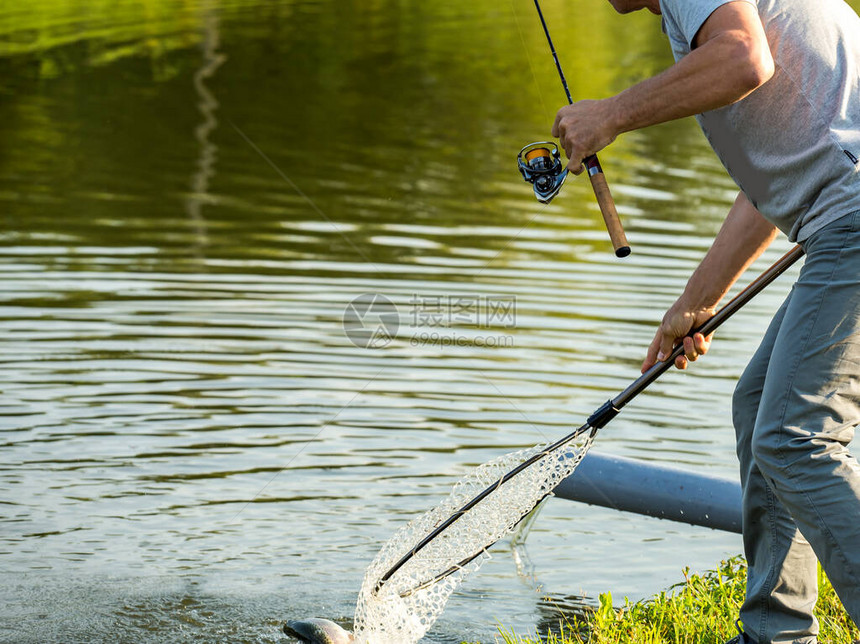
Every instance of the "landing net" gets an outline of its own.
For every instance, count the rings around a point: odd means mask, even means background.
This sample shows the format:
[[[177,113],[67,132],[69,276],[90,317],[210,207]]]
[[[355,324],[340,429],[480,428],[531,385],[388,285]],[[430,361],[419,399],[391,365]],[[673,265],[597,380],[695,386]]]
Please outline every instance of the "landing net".
[[[511,532],[520,521],[565,478],[573,472],[591,445],[596,429],[553,449],[546,444],[508,454],[483,464],[461,479],[442,503],[399,529],[383,547],[366,571],[355,614],[355,642],[369,644],[404,644],[417,642],[440,616],[450,596],[468,575],[478,569],[489,556],[487,548]],[[471,500],[491,486],[493,491],[420,550],[380,586],[380,581],[387,572],[435,529]],[[546,453],[513,477],[500,484],[501,477],[545,451]]]

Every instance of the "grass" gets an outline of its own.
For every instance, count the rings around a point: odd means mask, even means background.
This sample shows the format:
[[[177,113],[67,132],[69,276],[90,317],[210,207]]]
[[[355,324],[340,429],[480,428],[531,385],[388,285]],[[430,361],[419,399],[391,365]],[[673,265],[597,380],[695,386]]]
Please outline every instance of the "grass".
[[[599,606],[582,618],[560,617],[560,634],[549,634],[545,639],[533,636],[522,636],[500,628],[501,639],[507,644],[637,644],[722,644],[737,633],[734,623],[743,598],[746,578],[746,564],[741,556],[722,561],[718,569],[701,575],[690,575],[688,570],[684,571],[684,581],[652,598],[634,603],[625,598],[622,607],[615,607],[610,593],[600,595]],[[829,644],[852,644],[858,637],[857,629],[843,608],[832,586],[819,567],[819,598],[815,611],[820,623],[819,641]]]

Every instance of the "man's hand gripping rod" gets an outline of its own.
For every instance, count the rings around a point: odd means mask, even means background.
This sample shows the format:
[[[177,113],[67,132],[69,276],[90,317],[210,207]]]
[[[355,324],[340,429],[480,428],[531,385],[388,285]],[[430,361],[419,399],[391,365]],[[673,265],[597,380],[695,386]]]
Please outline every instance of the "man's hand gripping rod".
[[[562,167],[557,146],[554,142],[539,142],[526,145],[518,154],[518,166],[525,180],[533,184],[535,194],[540,203],[548,203],[558,194],[569,172]],[[617,257],[626,257],[631,251],[601,166],[596,155],[592,155],[582,160],[587,171],[600,209]],[[569,103],[573,101],[554,46],[538,1],[534,0],[536,8],[546,36]]]

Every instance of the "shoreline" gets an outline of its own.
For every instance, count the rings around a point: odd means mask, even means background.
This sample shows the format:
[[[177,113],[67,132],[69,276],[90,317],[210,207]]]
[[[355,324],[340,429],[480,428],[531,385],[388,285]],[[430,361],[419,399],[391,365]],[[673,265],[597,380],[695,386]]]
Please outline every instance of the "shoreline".
[[[684,579],[667,590],[640,602],[632,602],[625,598],[622,605],[614,606],[611,593],[600,594],[598,607],[588,611],[583,618],[560,616],[558,630],[542,634],[522,635],[501,627],[495,641],[511,644],[723,644],[738,633],[734,623],[743,598],[746,579],[746,563],[741,555],[722,561],[716,569],[700,574],[690,574],[688,568],[683,571]],[[848,616],[828,579],[819,566],[819,597],[815,610],[819,623],[819,641],[828,644],[852,644],[860,636],[860,632]]]

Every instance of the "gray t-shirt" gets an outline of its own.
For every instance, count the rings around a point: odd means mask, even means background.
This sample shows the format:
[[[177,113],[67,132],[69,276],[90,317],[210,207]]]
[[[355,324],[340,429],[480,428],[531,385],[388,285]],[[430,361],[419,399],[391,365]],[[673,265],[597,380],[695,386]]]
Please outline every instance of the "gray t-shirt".
[[[775,63],[774,77],[740,102],[696,116],[705,134],[732,178],[761,213],[794,241],[802,241],[827,224],[852,211],[860,210],[860,23],[858,15],[842,0],[660,0],[664,31],[669,38],[676,61],[690,53],[693,39],[712,12],[727,2],[742,1],[757,7]]]

